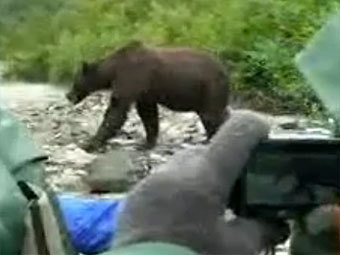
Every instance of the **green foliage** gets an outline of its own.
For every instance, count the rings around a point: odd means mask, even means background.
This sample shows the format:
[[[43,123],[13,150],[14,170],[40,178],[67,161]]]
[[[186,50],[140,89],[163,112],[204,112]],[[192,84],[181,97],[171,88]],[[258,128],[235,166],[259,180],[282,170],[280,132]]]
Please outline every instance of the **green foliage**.
[[[7,64],[9,77],[58,82],[70,81],[76,72],[80,62],[84,60],[94,61],[104,56],[119,46],[132,39],[139,39],[153,45],[182,45],[205,49],[213,52],[232,67],[234,90],[263,95],[268,98],[273,98],[279,109],[312,111],[315,107],[316,99],[294,66],[293,58],[305,45],[307,41],[320,27],[325,21],[329,13],[335,10],[339,5],[337,0],[322,1],[316,0],[293,1],[289,0],[230,0],[226,1],[216,0],[123,0],[60,0],[56,1],[28,0],[3,0],[0,4],[0,14],[4,14],[0,17],[0,54]],[[19,11],[14,14],[10,11],[15,7]]]

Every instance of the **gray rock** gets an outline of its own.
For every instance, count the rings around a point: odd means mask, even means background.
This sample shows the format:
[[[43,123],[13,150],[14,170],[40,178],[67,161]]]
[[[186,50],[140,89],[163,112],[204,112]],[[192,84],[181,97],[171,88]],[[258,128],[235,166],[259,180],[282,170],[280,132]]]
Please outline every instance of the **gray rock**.
[[[86,168],[88,175],[83,177],[84,181],[90,188],[92,192],[109,192],[118,193],[127,191],[132,183],[131,178],[132,165],[128,153],[121,149],[112,150],[104,154],[99,156],[90,163]]]

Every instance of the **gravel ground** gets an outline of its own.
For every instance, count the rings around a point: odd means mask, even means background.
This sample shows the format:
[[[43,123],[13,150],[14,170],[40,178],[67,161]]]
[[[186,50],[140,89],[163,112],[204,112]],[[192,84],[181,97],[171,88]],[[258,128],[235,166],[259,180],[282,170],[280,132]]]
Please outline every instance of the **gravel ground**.
[[[25,123],[30,130],[35,140],[44,150],[50,158],[46,168],[49,183],[57,190],[80,191],[85,189],[80,178],[86,174],[84,167],[96,157],[99,153],[87,153],[77,146],[95,133],[100,123],[108,101],[108,94],[103,92],[94,94],[75,107],[64,98],[65,90],[42,84],[30,85],[17,83],[0,86],[0,96],[6,107]],[[122,148],[130,153],[136,180],[150,173],[152,167],[164,163],[176,151],[201,143],[205,140],[205,133],[203,127],[194,113],[175,113],[164,108],[160,108],[160,133],[158,145],[153,151],[143,151],[138,149],[144,142],[144,130],[141,122],[133,107],[127,121],[118,136],[110,140],[105,150],[113,148]]]
[[[28,84],[24,83],[6,84],[0,80],[0,96],[2,103],[21,120],[25,123],[30,130],[35,140],[43,149],[49,157],[46,167],[48,181],[55,190],[82,192],[88,190],[81,179],[86,173],[85,168],[98,154],[87,153],[77,146],[82,141],[95,133],[97,128],[100,123],[108,101],[108,93],[97,93],[89,97],[82,103],[74,107],[65,98],[65,91],[45,84]],[[141,178],[150,172],[154,166],[164,163],[176,151],[202,143],[205,139],[204,130],[195,113],[175,113],[160,107],[160,135],[158,145],[154,150],[147,152],[138,150],[138,146],[144,142],[144,130],[141,122],[134,109],[129,114],[128,120],[117,137],[110,140],[106,149],[119,147],[129,152],[131,158],[135,180]],[[288,123],[294,127],[297,117],[292,116],[282,116],[274,118],[274,130],[281,123]],[[287,245],[279,248],[278,254],[282,255],[287,254]]]

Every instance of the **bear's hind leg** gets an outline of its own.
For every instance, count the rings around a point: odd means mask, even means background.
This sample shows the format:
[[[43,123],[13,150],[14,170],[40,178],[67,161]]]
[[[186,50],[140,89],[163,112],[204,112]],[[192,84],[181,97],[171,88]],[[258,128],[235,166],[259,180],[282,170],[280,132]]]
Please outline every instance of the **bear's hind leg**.
[[[222,112],[217,112],[219,113],[213,112],[215,113],[209,112],[203,112],[205,113],[199,112],[198,114],[203,125],[206,131],[207,139],[210,140],[212,136],[216,133],[221,124],[224,122],[225,118],[225,113],[224,111]]]
[[[136,105],[137,111],[143,123],[145,129],[146,135],[146,143],[145,147],[146,149],[150,149],[154,147],[156,145],[158,136],[159,129],[158,108],[156,103],[155,102],[151,102],[147,100],[139,100]]]

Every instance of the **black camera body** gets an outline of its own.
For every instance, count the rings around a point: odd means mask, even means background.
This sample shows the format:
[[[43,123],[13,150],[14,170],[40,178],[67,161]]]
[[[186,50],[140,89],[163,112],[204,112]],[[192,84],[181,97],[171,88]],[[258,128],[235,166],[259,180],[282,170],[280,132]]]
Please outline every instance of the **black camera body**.
[[[330,138],[298,138],[271,138],[264,141],[257,146],[246,166],[244,173],[235,186],[231,199],[232,207],[236,209],[238,215],[249,216],[258,214],[264,216],[286,218],[294,218],[297,214],[302,213],[322,204],[338,203],[338,196],[340,193],[340,139]]]

